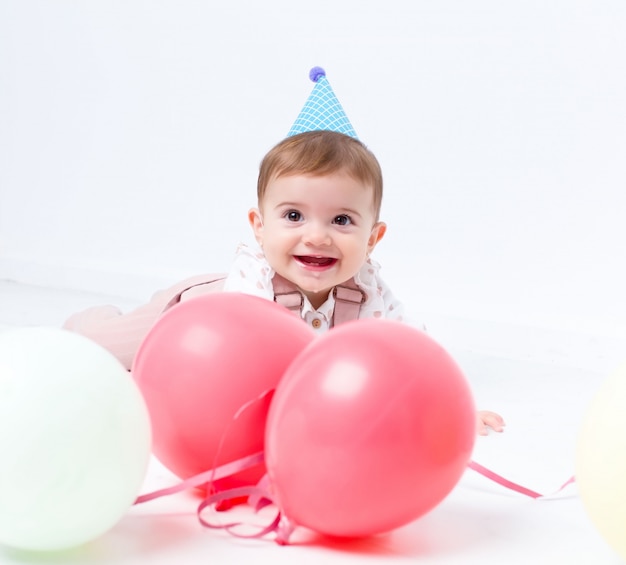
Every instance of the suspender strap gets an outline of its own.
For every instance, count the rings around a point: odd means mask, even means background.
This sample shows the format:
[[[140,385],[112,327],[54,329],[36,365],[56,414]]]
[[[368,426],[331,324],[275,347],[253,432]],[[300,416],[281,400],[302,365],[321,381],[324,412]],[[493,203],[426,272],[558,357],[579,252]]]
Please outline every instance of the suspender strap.
[[[304,304],[304,297],[295,285],[277,273],[273,277],[272,282],[274,293],[274,301],[291,311],[299,316]]]
[[[358,319],[361,306],[367,299],[367,295],[359,288],[353,277],[348,281],[333,288],[333,295],[335,299],[335,305],[333,319],[331,326],[341,324],[349,321]]]
[[[335,300],[335,307],[331,327],[352,320],[358,319],[361,306],[367,299],[366,295],[358,286],[353,278],[344,283],[333,288],[333,296]],[[300,315],[304,302],[304,298],[302,294],[294,284],[278,274],[275,274],[272,280],[274,292],[274,301],[298,315]]]
[[[331,327],[352,320],[358,319],[361,306],[367,299],[367,295],[358,286],[353,278],[333,288],[333,294],[335,301],[335,307]],[[304,297],[295,285],[280,275],[275,274],[272,280],[275,301],[295,314],[300,316],[304,302]],[[220,292],[221,284],[226,277],[222,273],[195,277],[178,286],[177,291],[170,299],[162,310],[163,312],[181,301],[182,294],[193,289]]]

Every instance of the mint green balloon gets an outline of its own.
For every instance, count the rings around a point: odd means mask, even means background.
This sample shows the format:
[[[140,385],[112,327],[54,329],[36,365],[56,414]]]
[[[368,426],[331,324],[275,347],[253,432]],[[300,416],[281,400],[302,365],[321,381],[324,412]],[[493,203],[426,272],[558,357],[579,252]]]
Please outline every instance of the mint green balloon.
[[[108,351],[84,337],[57,328],[19,328],[0,332],[0,544],[20,549],[49,551],[75,547],[100,536],[116,524],[132,505],[140,490],[146,475],[151,451],[151,431],[149,417],[143,398],[130,374]]]

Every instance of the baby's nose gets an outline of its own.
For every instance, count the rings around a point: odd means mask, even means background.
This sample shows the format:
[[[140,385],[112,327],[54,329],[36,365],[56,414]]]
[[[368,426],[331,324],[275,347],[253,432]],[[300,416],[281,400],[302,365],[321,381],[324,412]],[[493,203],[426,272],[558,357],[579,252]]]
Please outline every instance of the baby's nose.
[[[316,222],[317,223],[312,223],[308,226],[304,237],[304,241],[309,244],[314,245],[326,245],[330,244],[331,238],[327,226],[321,224]]]

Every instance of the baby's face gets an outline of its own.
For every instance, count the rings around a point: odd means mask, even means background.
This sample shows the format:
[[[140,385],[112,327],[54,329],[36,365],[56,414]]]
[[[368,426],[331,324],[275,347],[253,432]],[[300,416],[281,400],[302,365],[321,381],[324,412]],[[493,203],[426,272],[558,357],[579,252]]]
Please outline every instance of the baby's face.
[[[341,171],[323,176],[302,175],[284,176],[271,180],[258,210],[250,210],[249,217],[252,227],[269,263],[274,270],[300,288],[316,309],[324,302],[333,287],[350,279],[360,270],[368,255],[385,232],[385,224],[376,221],[373,199],[373,189]]]

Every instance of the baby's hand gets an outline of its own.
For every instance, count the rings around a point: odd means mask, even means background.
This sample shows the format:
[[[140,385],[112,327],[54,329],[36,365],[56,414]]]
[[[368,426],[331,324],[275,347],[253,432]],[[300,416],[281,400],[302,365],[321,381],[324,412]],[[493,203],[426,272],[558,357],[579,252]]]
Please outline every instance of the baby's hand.
[[[479,435],[486,436],[489,432],[489,428],[496,432],[502,432],[504,429],[505,423],[502,417],[497,413],[489,411],[477,411],[477,430]]]

